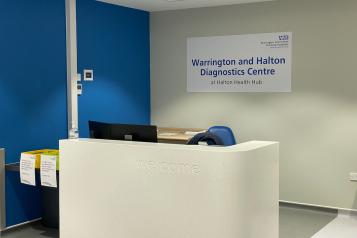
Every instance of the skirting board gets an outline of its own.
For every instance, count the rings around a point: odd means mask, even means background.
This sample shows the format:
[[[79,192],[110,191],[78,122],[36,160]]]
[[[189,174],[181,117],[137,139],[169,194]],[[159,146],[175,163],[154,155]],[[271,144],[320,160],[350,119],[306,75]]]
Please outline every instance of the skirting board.
[[[42,220],[42,218],[39,218],[29,221],[24,222],[19,224],[8,227],[5,228],[0,231],[4,232],[2,231],[7,231],[15,229],[20,227],[26,225]]]
[[[294,205],[298,206],[303,207],[314,209],[324,209],[336,211],[339,213],[346,213],[353,214],[357,214],[357,210],[353,209],[342,208],[326,206],[319,205],[313,204],[302,203],[289,201],[281,200],[279,200],[279,203],[282,204]]]
[[[4,230],[6,226],[6,216],[5,197],[5,150],[0,148],[0,230]]]

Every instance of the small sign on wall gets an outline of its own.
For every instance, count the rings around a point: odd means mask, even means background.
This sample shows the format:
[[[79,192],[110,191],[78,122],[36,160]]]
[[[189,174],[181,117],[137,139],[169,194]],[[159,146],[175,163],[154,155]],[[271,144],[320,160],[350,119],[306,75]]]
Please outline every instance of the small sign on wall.
[[[272,33],[245,35],[187,38],[187,90],[190,92],[291,92],[292,64],[292,32],[284,32],[282,33]]]

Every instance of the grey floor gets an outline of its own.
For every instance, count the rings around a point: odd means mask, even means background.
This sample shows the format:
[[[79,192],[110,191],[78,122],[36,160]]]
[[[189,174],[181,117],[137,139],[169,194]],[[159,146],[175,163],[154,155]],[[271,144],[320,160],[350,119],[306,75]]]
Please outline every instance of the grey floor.
[[[282,205],[280,208],[280,238],[310,238],[316,233],[337,217],[337,210],[334,212],[321,209],[315,210],[308,209],[301,207]]]
[[[30,225],[23,226],[23,227],[6,231],[1,234],[1,238],[57,238],[59,237],[59,233],[57,229],[54,229],[44,228],[39,221]]]
[[[280,238],[310,238],[316,233],[329,223],[337,217],[337,213],[323,210],[312,210],[300,207],[282,205],[280,208]],[[40,223],[35,223],[17,229],[4,232],[1,234],[1,238],[59,238],[58,230],[44,228]]]

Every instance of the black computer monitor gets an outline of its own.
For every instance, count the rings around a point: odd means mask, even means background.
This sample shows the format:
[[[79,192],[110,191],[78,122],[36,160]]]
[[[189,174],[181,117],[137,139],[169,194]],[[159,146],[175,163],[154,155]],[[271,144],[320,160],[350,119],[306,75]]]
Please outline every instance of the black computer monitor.
[[[90,138],[100,139],[119,140],[137,141],[146,142],[158,142],[157,135],[157,126],[138,125],[120,124],[115,124],[105,123],[101,122],[89,121]]]

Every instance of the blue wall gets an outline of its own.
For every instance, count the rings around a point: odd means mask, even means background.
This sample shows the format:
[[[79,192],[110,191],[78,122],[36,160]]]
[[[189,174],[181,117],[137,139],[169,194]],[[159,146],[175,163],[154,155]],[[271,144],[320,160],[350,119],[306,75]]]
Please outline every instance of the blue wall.
[[[90,0],[77,0],[78,56],[78,71],[83,74],[83,69],[93,69],[95,80],[92,82],[83,82],[83,95],[79,97],[79,129],[81,137],[88,137],[88,120],[93,120],[111,122],[125,123],[150,124],[150,53],[149,30],[149,13],[142,11],[126,8]]]
[[[41,148],[58,148],[58,140],[67,136],[66,81],[65,0],[0,0],[0,147],[6,148],[6,163],[19,162],[20,152]],[[93,0],[77,0],[78,60],[80,73],[84,68],[94,69],[95,82],[83,82],[83,94],[79,99],[79,111],[80,137],[88,137],[87,120],[96,120],[112,122],[148,124],[150,121],[150,99],[149,14],[145,12],[98,2]],[[19,184],[19,173],[6,172],[6,198],[7,226],[13,225],[37,218],[41,216],[41,204],[40,187],[35,188]]]
[[[58,148],[58,139],[65,138],[67,133],[66,98],[66,52],[65,29],[65,9],[64,0],[0,0],[0,147],[6,148],[6,163],[19,162],[20,152],[41,148]],[[34,189],[28,186],[20,185],[18,173],[8,172],[6,176],[6,201],[7,225],[9,226],[36,218],[41,217],[39,188]]]

